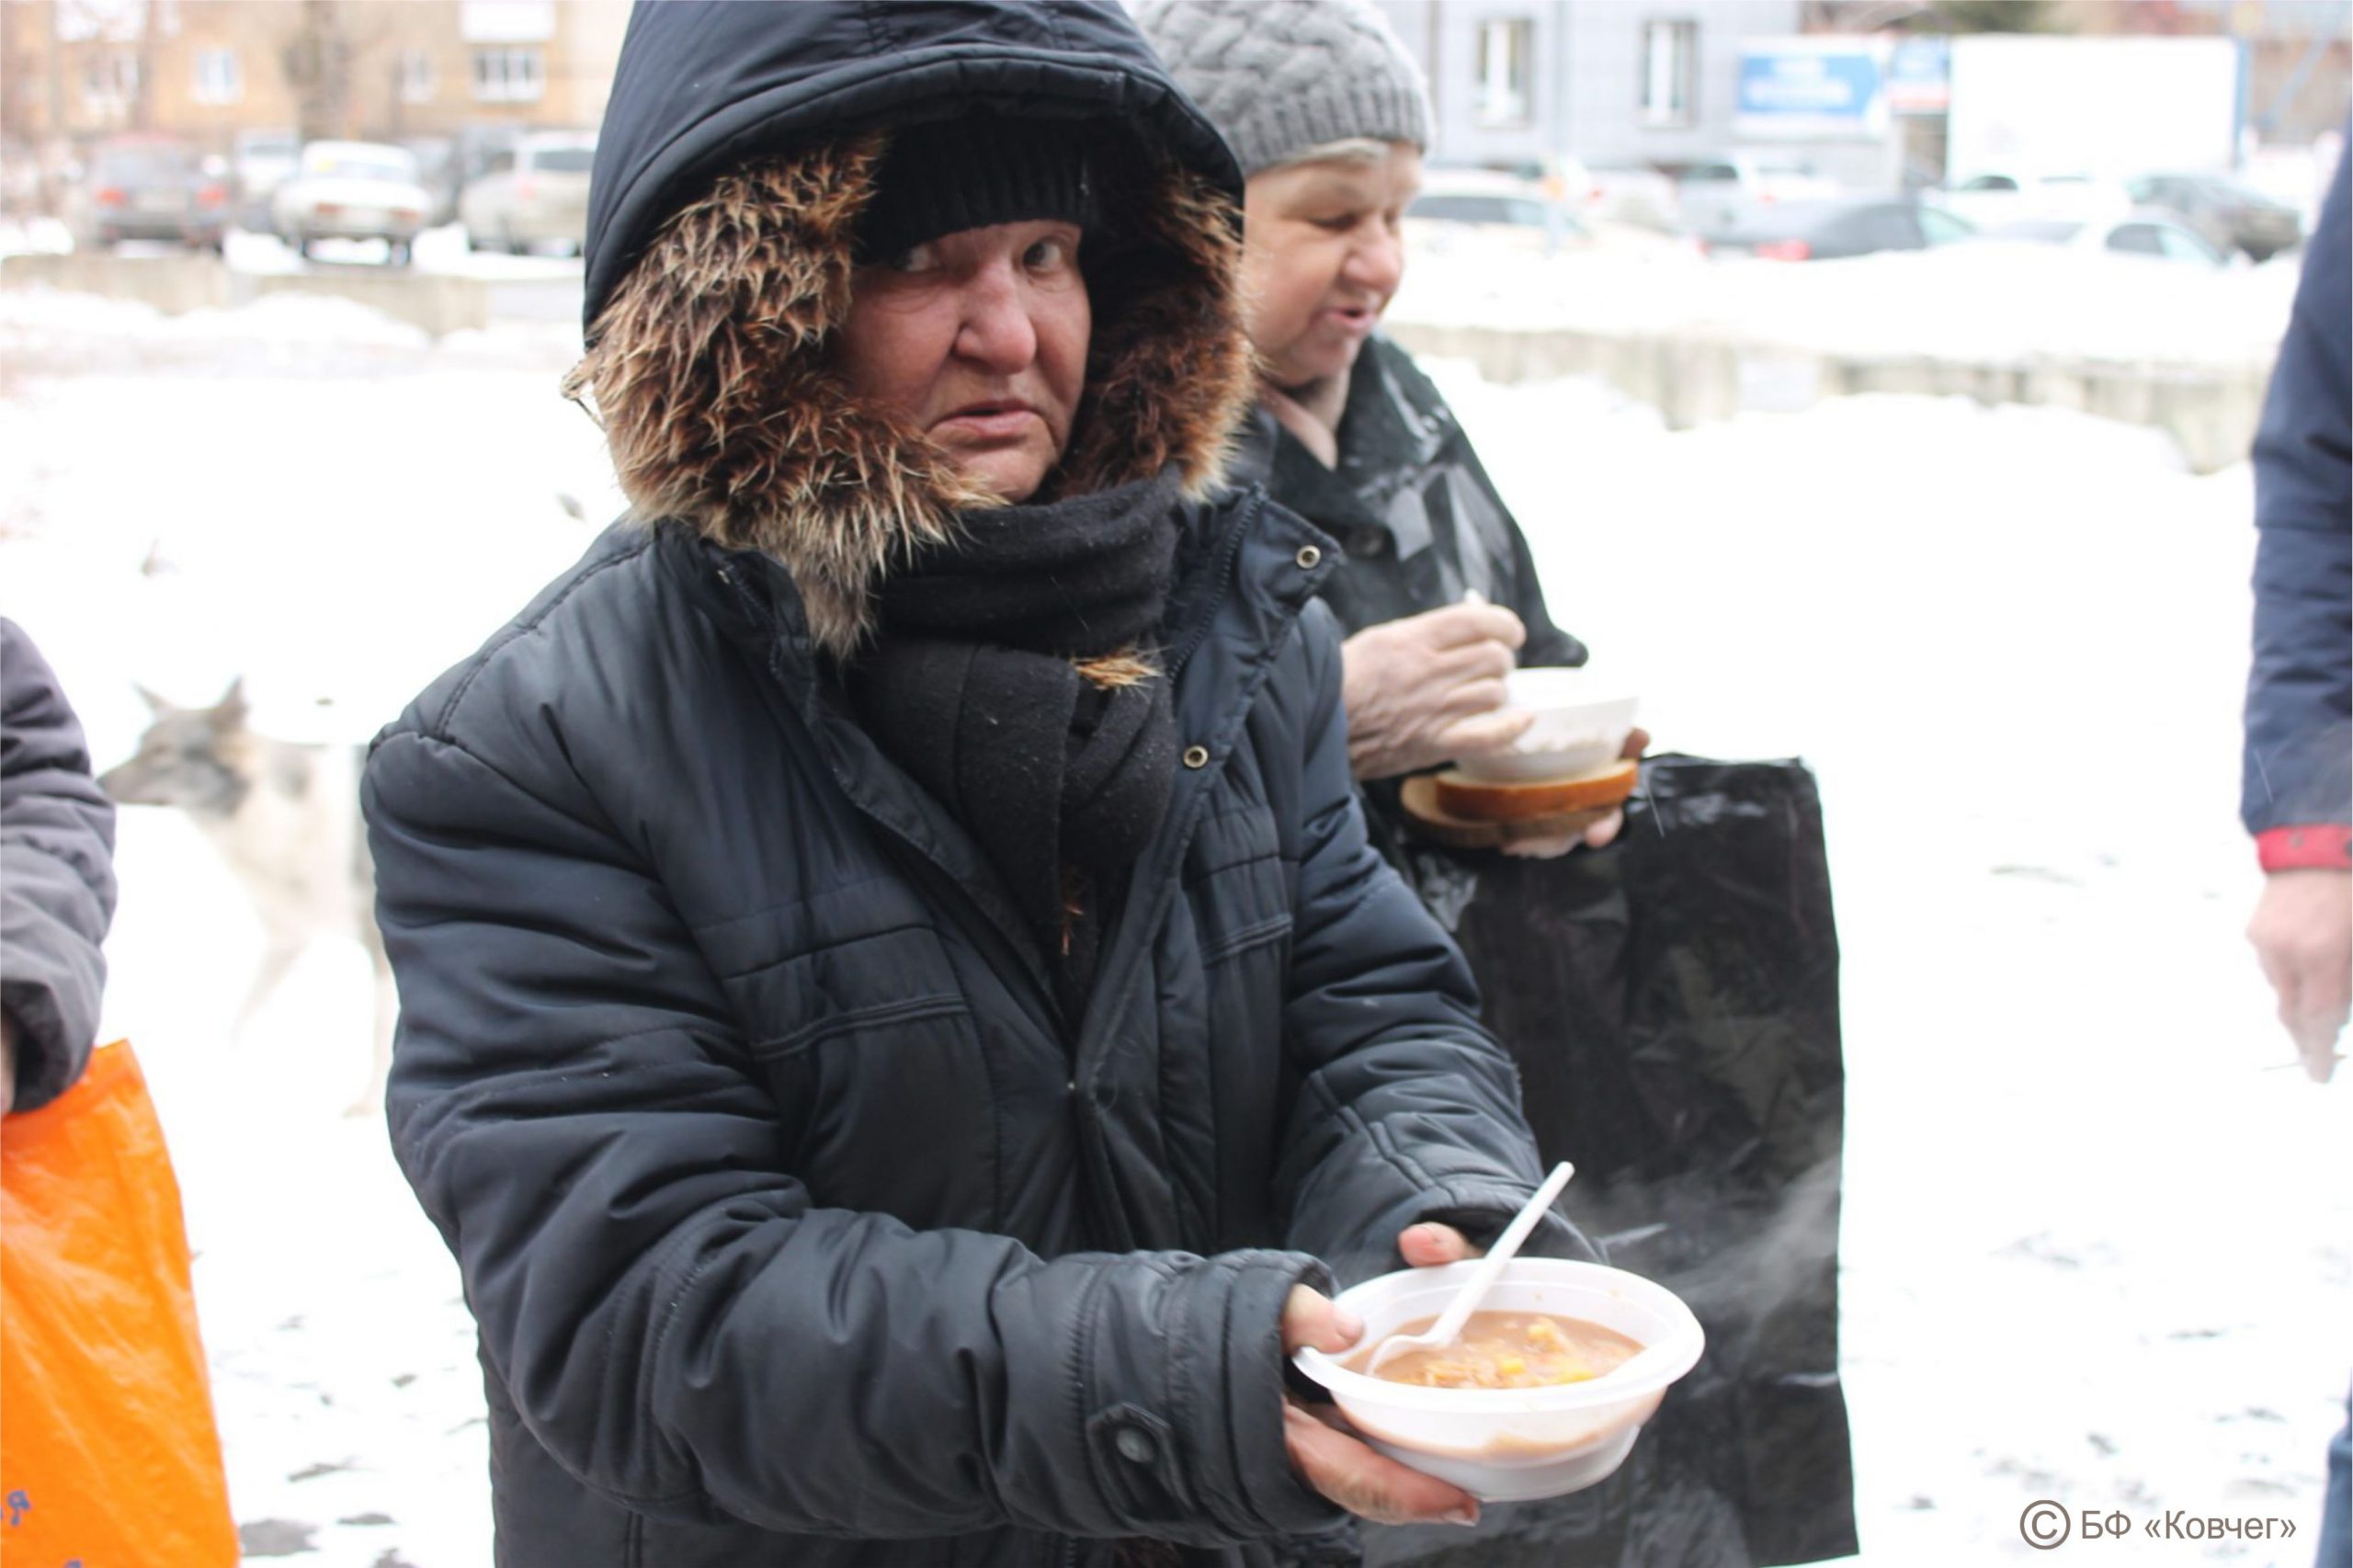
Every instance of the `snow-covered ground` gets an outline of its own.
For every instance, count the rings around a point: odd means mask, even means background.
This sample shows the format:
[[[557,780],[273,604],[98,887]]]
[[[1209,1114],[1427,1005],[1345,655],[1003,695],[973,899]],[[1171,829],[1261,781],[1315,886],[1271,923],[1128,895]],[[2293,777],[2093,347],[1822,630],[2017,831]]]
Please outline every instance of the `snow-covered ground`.
[[[1805,755],[1824,780],[1843,940],[1849,1079],[1844,1339],[1866,1563],[1877,1568],[2027,1558],[2017,1520],[2027,1502],[2293,1517],[2299,1537],[2271,1545],[2084,1544],[2110,1562],[2309,1562],[2323,1453],[2353,1369],[2353,1085],[2304,1083],[2239,933],[2258,882],[2234,812],[2250,543],[2247,471],[2188,476],[2162,436],[2056,411],[1867,398],[1676,433],[1593,383],[1500,388],[1446,365],[1441,377],[1533,541],[1556,617],[1638,687],[1661,746],[1728,756]],[[136,307],[19,291],[0,295],[0,610],[25,622],[62,672],[104,764],[127,755],[146,716],[131,683],[193,704],[244,674],[260,722],[277,733],[357,743],[582,549],[616,505],[594,426],[555,394],[564,334],[507,327],[432,342],[337,301],[284,299],[167,322]],[[323,942],[238,1043],[227,1030],[261,938],[233,880],[177,813],[126,810],[107,1028],[133,1038],[148,1065],[180,1168],[235,1503],[255,1540],[329,1568],[478,1568],[489,1560],[481,1394],[455,1270],[389,1161],[381,1125],[338,1114],[365,1077],[369,985],[357,944]]]
[[[2205,267],[2052,246],[1979,243],[1804,264],[1704,258],[1693,248],[1665,244],[1602,245],[1552,256],[1473,239],[1438,240],[1416,254],[1390,313],[1398,322],[1571,329],[1604,335],[1659,335],[1867,356],[1916,356],[2003,364],[2063,358],[2205,367],[2268,364],[2285,324],[2301,257],[2292,254],[2263,266]]]

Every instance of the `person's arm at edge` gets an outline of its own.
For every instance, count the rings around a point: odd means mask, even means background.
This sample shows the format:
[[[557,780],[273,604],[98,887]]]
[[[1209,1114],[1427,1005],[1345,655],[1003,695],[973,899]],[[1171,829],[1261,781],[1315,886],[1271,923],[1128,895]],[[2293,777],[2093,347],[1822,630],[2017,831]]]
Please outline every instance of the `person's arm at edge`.
[[[112,864],[115,809],[95,781],[84,733],[51,667],[20,626],[0,618],[0,1023],[7,1062],[0,1076],[0,1111],[27,1112],[45,1107],[78,1081],[95,1042],[106,972],[102,945],[114,911],[117,890]]]
[[[2346,165],[2342,160],[2313,238],[2255,445],[2257,548],[2254,579],[2256,611],[2246,713],[2242,813],[2268,880],[2249,932],[2279,997],[2281,1014],[2314,1077],[2326,1079],[2345,1015],[2347,908],[2353,904],[2353,411],[2348,411],[2353,275]]]

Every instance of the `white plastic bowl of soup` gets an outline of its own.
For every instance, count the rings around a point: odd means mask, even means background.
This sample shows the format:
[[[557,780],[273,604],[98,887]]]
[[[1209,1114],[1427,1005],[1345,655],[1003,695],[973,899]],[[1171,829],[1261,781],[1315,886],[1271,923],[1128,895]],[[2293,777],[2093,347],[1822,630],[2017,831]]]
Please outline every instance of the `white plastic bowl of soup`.
[[[1618,1470],[1670,1384],[1689,1371],[1705,1347],[1701,1326],[1679,1297],[1641,1276],[1592,1263],[1522,1257],[1509,1264],[1455,1351],[1397,1358],[1375,1378],[1357,1369],[1381,1338],[1427,1326],[1445,1307],[1475,1264],[1392,1273],[1361,1283],[1336,1298],[1364,1319],[1368,1331],[1356,1347],[1334,1356],[1303,1349],[1293,1359],[1303,1373],[1325,1388],[1361,1437],[1401,1463],[1447,1481],[1483,1501],[1505,1502],[1558,1495],[1595,1484]],[[1522,1381],[1565,1371],[1587,1375],[1515,1387],[1483,1385],[1483,1380]],[[1506,1331],[1511,1346],[1470,1344],[1481,1329]],[[1539,1317],[1557,1324],[1551,1336],[1531,1327]],[[1506,1358],[1530,1364],[1511,1369]],[[1660,1355],[1633,1359],[1655,1346]]]
[[[1506,707],[1531,711],[1534,720],[1507,750],[1456,761],[1460,771],[1480,781],[1507,783],[1568,778],[1597,770],[1616,760],[1635,723],[1638,699],[1609,679],[1584,667],[1533,666],[1515,670],[1506,677]]]

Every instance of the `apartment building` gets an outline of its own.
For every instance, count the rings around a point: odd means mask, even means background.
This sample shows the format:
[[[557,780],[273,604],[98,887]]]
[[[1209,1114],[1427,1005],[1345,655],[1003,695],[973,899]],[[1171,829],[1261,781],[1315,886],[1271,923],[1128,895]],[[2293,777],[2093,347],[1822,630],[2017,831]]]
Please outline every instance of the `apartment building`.
[[[1429,75],[1438,118],[1438,156],[1452,163],[1535,163],[1566,151],[1593,161],[1674,165],[1720,153],[1732,143],[1743,41],[1797,31],[1802,0],[1496,0],[1475,6],[1447,0],[1375,0]]]
[[[0,6],[0,133],[17,156],[131,131],[154,131],[224,149],[240,128],[285,127],[312,138],[449,136],[473,125],[586,126],[601,119],[627,18],[628,0],[8,0]]]

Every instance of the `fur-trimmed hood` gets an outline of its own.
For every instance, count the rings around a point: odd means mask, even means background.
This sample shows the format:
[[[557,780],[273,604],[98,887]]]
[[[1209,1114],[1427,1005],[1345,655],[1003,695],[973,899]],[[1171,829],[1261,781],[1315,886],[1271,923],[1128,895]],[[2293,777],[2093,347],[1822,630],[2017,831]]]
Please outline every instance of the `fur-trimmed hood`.
[[[871,629],[874,586],[914,550],[946,537],[958,509],[982,503],[918,429],[849,392],[827,362],[829,340],[849,308],[853,236],[892,126],[976,109],[1086,121],[1104,213],[1083,260],[1095,311],[1086,389],[1066,452],[1038,500],[1091,493],[1177,467],[1195,496],[1217,484],[1228,438],[1253,396],[1252,362],[1238,303],[1239,183],[1229,153],[1166,80],[1117,6],[819,4],[642,6],[632,20],[599,153],[589,244],[590,351],[565,382],[603,421],[623,490],[642,517],[688,526],[717,543],[769,553],[793,574],[818,644],[846,656]],[[764,16],[774,25],[754,28],[780,83],[738,66],[735,85],[769,116],[747,131],[738,97],[713,103],[690,55],[728,47],[725,34]],[[608,195],[610,179],[653,182],[675,203]],[[668,124],[680,94],[661,97],[666,67],[698,115],[683,131]],[[629,139],[667,131],[668,176]],[[881,60],[860,47],[883,18],[895,49]],[[773,35],[796,28],[807,36],[798,54]],[[895,59],[912,63],[882,79],[867,68]],[[679,153],[698,139],[713,143],[696,160]],[[910,96],[909,75],[932,85]]]

